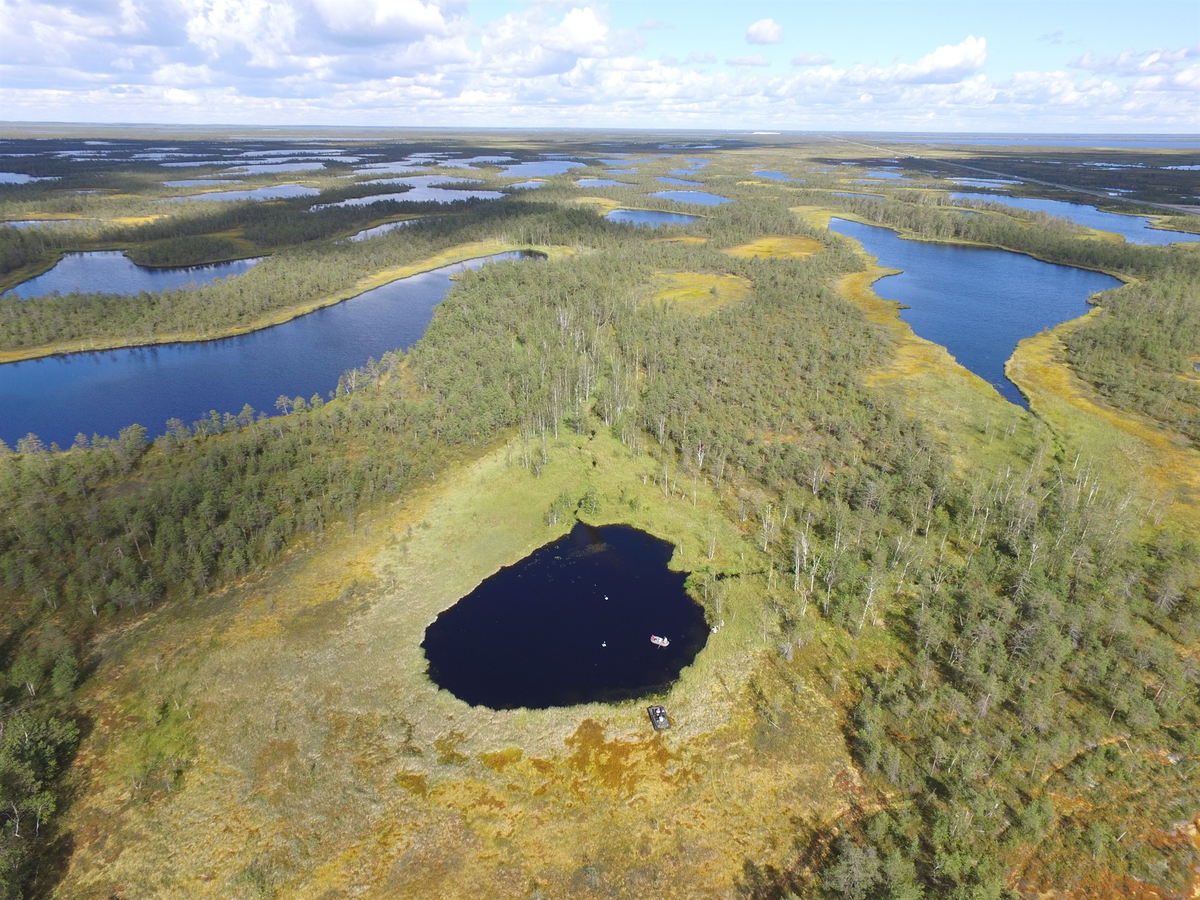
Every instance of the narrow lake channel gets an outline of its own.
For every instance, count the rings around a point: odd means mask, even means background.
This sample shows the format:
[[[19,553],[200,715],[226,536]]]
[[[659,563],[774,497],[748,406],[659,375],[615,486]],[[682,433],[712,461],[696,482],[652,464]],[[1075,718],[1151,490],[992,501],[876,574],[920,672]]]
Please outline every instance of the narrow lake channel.
[[[390,350],[411,347],[423,335],[437,305],[453,287],[452,276],[466,269],[477,269],[489,262],[522,258],[520,253],[505,253],[444,267],[387,284],[343,302],[250,334],[218,340],[67,355],[0,365],[0,437],[11,445],[32,431],[46,443],[69,447],[77,433],[115,437],[120,429],[134,423],[145,426],[152,437],[165,433],[167,419],[177,418],[189,425],[213,411],[238,413],[245,403],[275,415],[275,400],[281,395],[310,398],[315,392],[326,398],[345,370],[358,367]]]
[[[1121,285],[1119,280],[1104,273],[1047,263],[1010,251],[906,240],[890,229],[834,218],[830,222],[831,231],[856,239],[883,266],[903,270],[900,274],[886,276],[874,284],[877,295],[909,306],[899,313],[918,335],[946,347],[960,364],[990,382],[1010,402],[1027,408],[1027,403],[1015,384],[1006,377],[1004,365],[1021,339],[1087,313],[1089,296]]]

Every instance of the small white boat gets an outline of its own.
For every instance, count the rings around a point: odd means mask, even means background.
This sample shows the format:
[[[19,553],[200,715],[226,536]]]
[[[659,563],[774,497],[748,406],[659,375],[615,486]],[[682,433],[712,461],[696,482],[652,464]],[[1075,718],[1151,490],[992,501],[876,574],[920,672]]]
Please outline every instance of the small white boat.
[[[668,647],[670,642],[668,638],[656,635],[651,635],[650,640],[652,643],[660,647]]]

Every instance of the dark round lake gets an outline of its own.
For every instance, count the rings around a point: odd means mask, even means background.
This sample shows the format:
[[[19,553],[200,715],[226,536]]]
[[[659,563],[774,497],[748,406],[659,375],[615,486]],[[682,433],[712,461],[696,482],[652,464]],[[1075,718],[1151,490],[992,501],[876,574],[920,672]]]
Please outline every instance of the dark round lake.
[[[445,611],[428,627],[422,647],[428,660],[431,681],[471,705],[500,709],[560,707],[592,702],[615,702],[664,692],[704,647],[709,633],[702,608],[683,590],[687,574],[666,568],[675,547],[670,543],[628,525],[589,526],[579,522],[570,533],[484,580],[476,589]],[[652,634],[670,640],[666,648],[651,642]]]

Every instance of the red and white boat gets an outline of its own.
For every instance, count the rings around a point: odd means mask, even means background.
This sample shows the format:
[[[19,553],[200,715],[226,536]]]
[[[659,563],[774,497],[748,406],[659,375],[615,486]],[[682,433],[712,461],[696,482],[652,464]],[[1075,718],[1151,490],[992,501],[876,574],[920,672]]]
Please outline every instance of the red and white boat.
[[[670,642],[668,638],[656,635],[651,635],[650,640],[652,643],[660,647],[668,647]]]

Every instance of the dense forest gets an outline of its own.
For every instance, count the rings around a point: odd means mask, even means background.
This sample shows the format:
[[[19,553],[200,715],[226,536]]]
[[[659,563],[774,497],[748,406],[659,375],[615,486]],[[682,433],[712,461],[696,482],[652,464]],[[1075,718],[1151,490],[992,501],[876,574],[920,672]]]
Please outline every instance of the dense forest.
[[[1200,444],[1200,388],[1188,369],[1200,339],[1200,257],[1175,249],[1086,240],[1069,224],[1013,210],[978,217],[955,214],[945,194],[897,189],[885,200],[835,196],[824,190],[740,184],[716,162],[706,185],[737,199],[685,229],[707,243],[658,241],[556,199],[557,184],[542,196],[455,205],[416,225],[364,243],[330,241],[375,218],[421,213],[416,204],[298,214],[299,205],[236,206],[104,232],[104,243],[138,243],[136,258],[151,263],[225,257],[242,245],[211,235],[231,231],[272,255],[246,274],[205,288],[125,297],[85,294],[0,302],[0,349],[13,350],[84,338],[149,339],[162,332],[211,332],[346,289],[366,273],[412,263],[471,240],[570,245],[577,254],[551,262],[502,262],[462,276],[419,344],[346,373],[330,396],[281,397],[274,410],[219,411],[148,442],[145,422],[110,438],[80,435],[73,447],[51,453],[34,434],[0,451],[0,816],[0,896],[37,895],[55,863],[63,780],[87,726],[77,704],[91,672],[90,641],[149,610],[214,591],[337,529],[354,531],[362,514],[507,439],[535,478],[559,430],[608,429],[635,454],[655,459],[664,493],[700,480],[719,491],[727,516],[761,548],[762,557],[737,572],[699,573],[759,580],[772,609],[777,664],[797,680],[817,623],[864,650],[827,688],[846,708],[846,734],[868,787],[835,842],[817,854],[816,875],[783,880],[780,890],[845,898],[1004,897],[1013,892],[1012,872],[1025,872],[1032,887],[1072,885],[1086,874],[1080,860],[1179,893],[1188,883],[1184,855],[1115,833],[1101,795],[1115,792],[1163,831],[1197,808],[1195,761],[1200,752],[1200,547],[1195,534],[1157,528],[1143,501],[1043,428],[999,470],[962,472],[924,424],[863,382],[892,352],[885,334],[834,288],[838,279],[865,266],[851,241],[801,223],[792,207],[820,207],[893,227],[914,238],[981,243],[1120,274],[1132,283],[1105,295],[1102,310],[1069,333],[1069,361],[1110,402]],[[701,317],[649,299],[645,286],[662,270],[736,274],[755,286],[750,299]],[[69,248],[64,235],[0,228],[0,271],[11,273]],[[808,236],[823,248],[810,258],[744,259],[722,251],[757,237]]]

